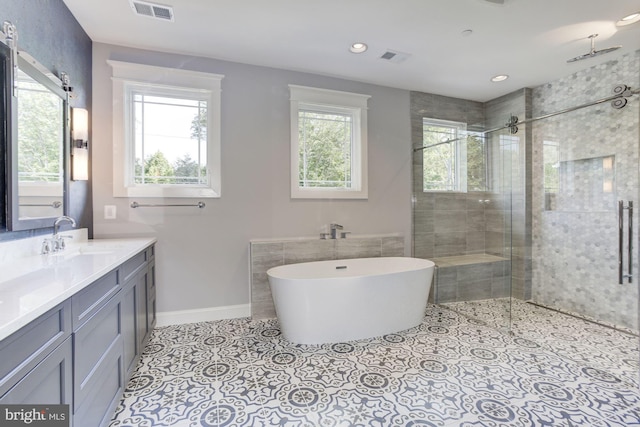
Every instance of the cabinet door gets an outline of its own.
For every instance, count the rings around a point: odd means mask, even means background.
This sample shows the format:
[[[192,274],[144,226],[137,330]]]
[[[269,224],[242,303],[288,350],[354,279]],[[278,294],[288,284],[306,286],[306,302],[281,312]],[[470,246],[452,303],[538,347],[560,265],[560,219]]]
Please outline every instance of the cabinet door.
[[[0,399],[1,404],[72,404],[72,340],[69,336],[64,342],[53,351],[5,394]]]
[[[122,306],[122,323],[125,367],[128,377],[136,366],[137,358],[143,351],[149,329],[148,308],[148,270],[145,269],[140,271],[126,282],[123,289]]]
[[[136,328],[137,354],[141,354],[143,351],[148,332],[147,305],[148,301],[147,296],[148,277],[147,270],[143,270],[138,274],[136,282]]]
[[[124,358],[125,370],[129,378],[136,365],[137,357],[137,329],[136,325],[137,319],[136,300],[137,296],[136,289],[136,280],[131,280],[124,285],[122,297],[122,334],[124,350],[123,354]]]
[[[149,333],[155,326],[156,324],[156,291],[155,268],[155,261],[152,259],[149,264],[148,269],[148,278],[147,313],[147,329]]]
[[[85,398],[79,407],[74,407],[74,414],[73,418],[74,426],[79,427],[104,427],[108,426],[119,402],[123,393],[124,387],[124,367],[121,348],[111,347],[105,355],[97,367],[93,378],[93,384],[85,390]]]
[[[71,334],[71,303],[67,300],[22,328],[4,340],[0,341],[0,397],[4,394],[37,365],[43,361],[47,355],[67,339]]]

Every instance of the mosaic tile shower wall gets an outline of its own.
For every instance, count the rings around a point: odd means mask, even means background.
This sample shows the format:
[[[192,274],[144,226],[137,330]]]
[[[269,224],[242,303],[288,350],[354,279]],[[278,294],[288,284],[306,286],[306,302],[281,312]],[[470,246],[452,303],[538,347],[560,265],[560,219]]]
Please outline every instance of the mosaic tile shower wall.
[[[533,126],[533,181],[532,194],[533,216],[533,281],[532,298],[537,303],[598,319],[606,323],[637,330],[638,276],[630,284],[618,285],[618,231],[617,200],[633,200],[638,207],[638,184],[640,99],[636,95],[623,110],[613,109],[608,102],[536,122]],[[640,50],[609,62],[580,71],[567,77],[533,89],[533,117],[583,104],[612,95],[612,89],[620,83],[636,88],[640,86]],[[638,273],[638,260],[633,259],[633,270]],[[634,223],[638,224],[637,208],[634,214]],[[632,240],[638,242],[637,227]]]

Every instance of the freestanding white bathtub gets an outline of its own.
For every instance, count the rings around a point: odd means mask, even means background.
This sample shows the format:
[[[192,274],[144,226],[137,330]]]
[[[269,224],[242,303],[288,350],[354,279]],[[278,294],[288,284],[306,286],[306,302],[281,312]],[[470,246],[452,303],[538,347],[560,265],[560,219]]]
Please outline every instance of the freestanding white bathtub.
[[[404,330],[419,325],[424,316],[435,264],[428,260],[404,257],[382,257],[324,261],[285,265],[273,268],[267,271],[277,315],[284,338],[291,342],[301,344],[314,344],[333,343],[375,337]]]

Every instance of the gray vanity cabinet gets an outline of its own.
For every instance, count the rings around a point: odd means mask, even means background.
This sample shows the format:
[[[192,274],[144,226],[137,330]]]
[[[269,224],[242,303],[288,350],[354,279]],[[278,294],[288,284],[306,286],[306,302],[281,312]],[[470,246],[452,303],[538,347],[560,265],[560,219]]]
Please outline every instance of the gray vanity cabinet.
[[[155,324],[155,306],[154,247],[150,246],[81,290],[64,302],[0,342],[0,404],[69,404],[73,427],[104,427],[109,424],[126,384],[144,347],[150,331]]]

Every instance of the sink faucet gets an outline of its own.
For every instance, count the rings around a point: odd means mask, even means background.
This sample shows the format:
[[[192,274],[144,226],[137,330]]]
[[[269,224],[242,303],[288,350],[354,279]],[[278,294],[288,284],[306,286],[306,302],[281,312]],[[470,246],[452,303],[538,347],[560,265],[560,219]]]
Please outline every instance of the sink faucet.
[[[337,230],[342,230],[343,228],[343,226],[335,223],[331,223],[333,224],[330,224],[331,235],[331,239],[337,239]]]
[[[62,222],[68,222],[72,225],[71,226],[75,228],[76,224],[75,220],[71,217],[67,216],[60,216],[55,220],[54,225],[54,229],[53,234],[54,238],[58,238],[58,234],[59,226]]]
[[[64,239],[67,238],[72,238],[72,236],[63,236],[59,234],[59,227],[61,223],[65,222],[69,222],[72,227],[76,227],[76,223],[74,219],[68,216],[59,216],[54,223],[53,238],[47,238],[43,241],[41,253],[46,254],[53,252],[58,252],[65,249],[66,245]]]

